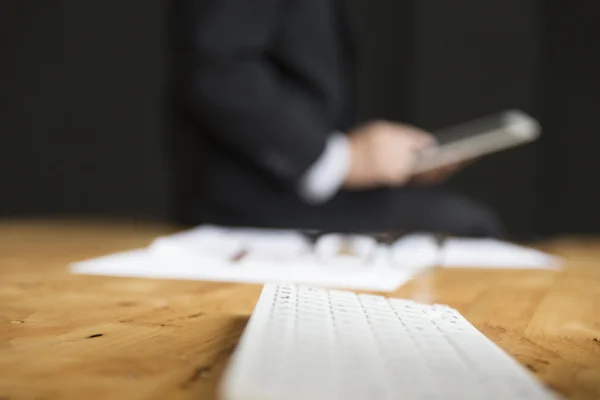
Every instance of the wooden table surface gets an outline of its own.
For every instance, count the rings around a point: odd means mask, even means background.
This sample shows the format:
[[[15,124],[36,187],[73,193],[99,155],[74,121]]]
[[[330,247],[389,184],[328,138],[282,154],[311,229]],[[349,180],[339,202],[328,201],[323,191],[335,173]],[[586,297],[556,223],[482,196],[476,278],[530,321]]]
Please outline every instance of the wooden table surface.
[[[250,285],[82,276],[67,273],[68,262],[146,245],[155,236],[173,231],[173,228],[137,223],[34,221],[0,221],[0,400],[33,399],[216,399],[220,375],[252,311],[261,289],[259,285]],[[573,399],[600,399],[600,264],[600,240],[565,239],[543,244],[542,248],[568,258],[566,268],[562,272],[539,271],[439,270],[410,282],[390,296],[430,300],[447,304],[458,309],[477,327],[559,393]]]

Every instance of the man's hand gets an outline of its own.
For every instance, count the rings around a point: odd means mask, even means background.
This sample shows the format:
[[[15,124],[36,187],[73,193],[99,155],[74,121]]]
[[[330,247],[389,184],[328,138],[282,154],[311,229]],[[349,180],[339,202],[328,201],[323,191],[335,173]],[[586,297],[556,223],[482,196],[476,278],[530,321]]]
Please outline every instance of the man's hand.
[[[366,189],[384,186],[400,186],[411,180],[415,161],[419,151],[436,144],[432,135],[411,126],[386,122],[372,122],[349,133],[349,137],[351,156],[351,162],[350,169],[345,181],[345,189]]]

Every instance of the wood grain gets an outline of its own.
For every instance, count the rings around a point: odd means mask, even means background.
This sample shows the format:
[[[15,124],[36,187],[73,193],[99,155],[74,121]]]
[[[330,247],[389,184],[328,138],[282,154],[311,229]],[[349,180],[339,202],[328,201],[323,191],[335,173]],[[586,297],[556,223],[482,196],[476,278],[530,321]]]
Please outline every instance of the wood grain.
[[[252,311],[261,289],[255,285],[79,276],[69,274],[66,268],[69,262],[145,245],[155,236],[175,231],[173,227],[129,222],[85,221],[81,222],[6,220],[0,223],[0,400],[33,399],[216,399],[220,375]],[[600,240],[565,238],[539,246],[567,258],[566,268],[561,272],[544,271],[434,270],[410,282],[391,296],[444,303],[456,308],[483,332],[558,392],[571,399],[600,399],[600,265]]]

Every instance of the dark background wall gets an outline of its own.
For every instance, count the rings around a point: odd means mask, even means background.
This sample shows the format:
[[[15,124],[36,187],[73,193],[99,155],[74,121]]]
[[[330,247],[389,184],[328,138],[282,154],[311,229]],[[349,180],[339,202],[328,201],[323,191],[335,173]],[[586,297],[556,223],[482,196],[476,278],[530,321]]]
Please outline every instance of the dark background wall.
[[[159,133],[162,112],[161,83],[164,64],[163,37],[163,1],[96,1],[58,0],[54,1],[11,1],[0,4],[0,84],[2,102],[0,108],[0,214],[70,213],[91,214],[128,214],[143,217],[164,215],[166,185]]]
[[[540,103],[547,134],[543,143],[543,159],[545,196],[540,202],[544,218],[539,222],[542,229],[558,232],[600,233],[600,158],[597,152],[600,147],[600,131],[598,124],[600,113],[600,2],[588,0],[573,2],[554,1],[543,1],[544,40],[542,46],[544,56],[543,85],[540,89]]]
[[[536,144],[491,156],[453,179],[449,184],[495,206],[515,234],[529,234],[573,232],[600,233],[600,214],[595,210],[600,202],[600,158],[593,153],[600,145],[594,118],[600,109],[600,52],[596,22],[600,16],[600,2],[589,0],[568,3],[555,0],[452,1],[426,0],[355,0],[361,53],[359,84],[361,110],[372,116],[406,121],[434,130],[508,108],[520,108],[539,118],[544,126],[544,138]],[[90,0],[10,1],[0,2],[0,215],[61,214],[113,214],[152,218],[164,218],[168,186],[161,149],[162,75],[164,68],[164,1],[130,0],[126,2]]]

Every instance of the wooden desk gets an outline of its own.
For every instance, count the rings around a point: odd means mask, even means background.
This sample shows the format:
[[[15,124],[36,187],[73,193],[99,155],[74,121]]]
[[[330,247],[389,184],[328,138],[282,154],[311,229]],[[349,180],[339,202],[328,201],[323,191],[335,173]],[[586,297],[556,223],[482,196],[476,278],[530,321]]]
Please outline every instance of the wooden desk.
[[[129,224],[36,222],[0,221],[0,400],[33,399],[215,399],[220,374],[253,309],[261,288],[251,285],[78,276],[67,274],[66,265],[72,261],[145,245],[155,236],[173,230],[165,227]],[[417,279],[399,290],[394,296],[420,298],[427,294],[434,300],[457,308],[482,331],[560,393],[574,399],[600,399],[600,264],[600,241],[564,240],[546,244],[545,248],[570,258],[565,272],[444,270]]]

